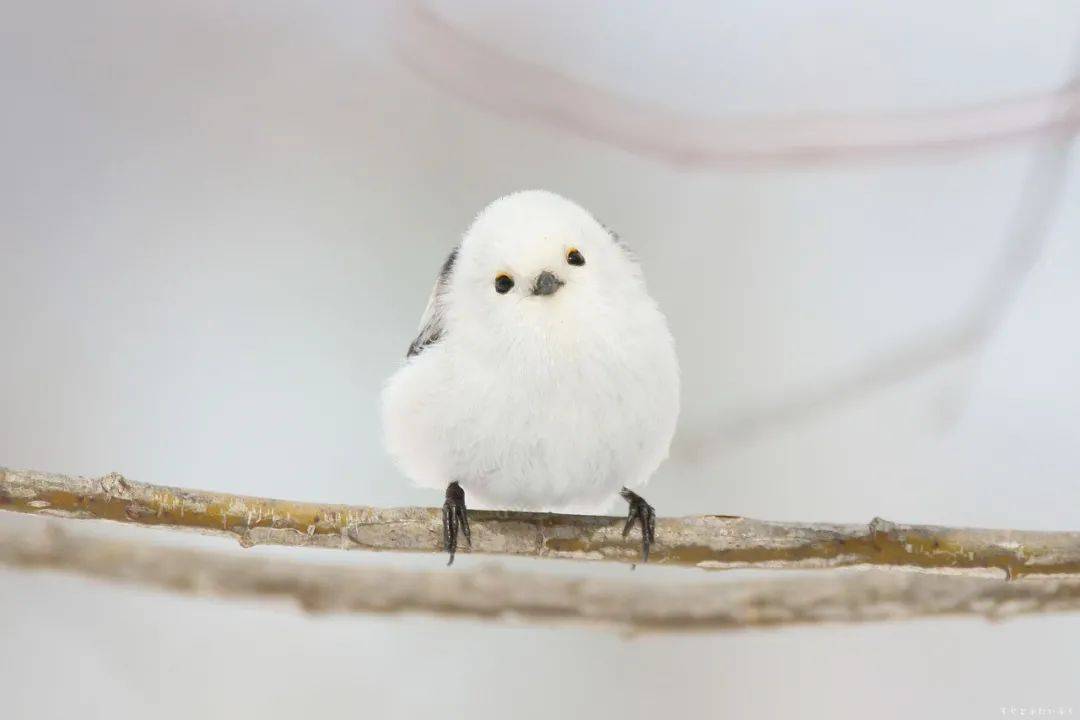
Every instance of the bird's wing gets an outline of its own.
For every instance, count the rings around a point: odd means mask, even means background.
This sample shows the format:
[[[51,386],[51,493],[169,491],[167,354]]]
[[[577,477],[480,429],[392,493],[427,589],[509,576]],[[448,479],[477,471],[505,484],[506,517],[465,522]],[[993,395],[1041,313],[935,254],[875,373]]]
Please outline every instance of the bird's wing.
[[[444,296],[448,282],[456,260],[458,250],[455,246],[443,264],[435,283],[420,321],[419,333],[408,349],[406,357],[412,357],[423,351],[426,347],[439,341],[445,333],[443,313],[445,302]]]

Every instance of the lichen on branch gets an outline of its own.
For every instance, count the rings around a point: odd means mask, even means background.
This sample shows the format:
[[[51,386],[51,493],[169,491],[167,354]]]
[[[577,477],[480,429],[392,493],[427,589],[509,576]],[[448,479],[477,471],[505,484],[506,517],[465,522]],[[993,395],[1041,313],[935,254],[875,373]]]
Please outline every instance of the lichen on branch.
[[[899,524],[877,519],[868,524],[782,523],[719,515],[659,519],[649,563],[691,566],[713,569],[751,567],[786,568],[821,568],[870,565],[1012,578],[1080,574],[1080,533],[974,529]],[[189,529],[235,537],[242,545],[275,544],[409,552],[442,552],[441,518],[439,508],[377,508],[268,499],[153,485],[129,480],[116,473],[93,478],[0,468],[0,509],[27,513]],[[506,511],[469,511],[473,553],[635,562],[641,557],[637,534],[622,537],[623,518]]]

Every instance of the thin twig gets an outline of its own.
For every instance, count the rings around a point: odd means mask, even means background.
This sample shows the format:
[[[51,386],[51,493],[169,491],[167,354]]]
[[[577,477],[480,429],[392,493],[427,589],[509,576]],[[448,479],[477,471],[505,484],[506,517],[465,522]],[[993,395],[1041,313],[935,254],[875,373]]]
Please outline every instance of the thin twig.
[[[649,562],[715,569],[750,567],[789,568],[823,568],[872,565],[1001,577],[1080,574],[1080,533],[972,529],[896,524],[878,518],[867,525],[770,522],[730,516],[710,515],[659,519]],[[73,518],[92,518],[196,530],[238,538],[242,545],[271,544],[432,553],[442,552],[440,509],[433,508],[382,508],[304,503],[164,487],[130,481],[115,473],[97,479],[0,468],[0,509]],[[638,536],[622,537],[623,518],[508,511],[469,511],[473,553],[615,561],[638,563],[641,551]]]

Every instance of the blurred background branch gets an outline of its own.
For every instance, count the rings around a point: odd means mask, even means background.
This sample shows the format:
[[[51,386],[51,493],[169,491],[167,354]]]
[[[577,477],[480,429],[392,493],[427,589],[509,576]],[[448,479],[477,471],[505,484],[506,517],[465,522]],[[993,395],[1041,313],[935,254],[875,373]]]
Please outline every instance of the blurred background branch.
[[[399,56],[409,67],[444,92],[452,93],[499,115],[545,125],[679,167],[699,169],[793,166],[853,161],[911,159],[919,154],[978,150],[991,146],[1051,134],[1076,131],[1080,124],[1080,86],[1070,83],[1056,90],[961,107],[875,115],[772,116],[725,119],[688,115],[621,95],[513,56],[466,34],[419,2],[410,2],[399,13],[397,40]]]
[[[1042,255],[1069,176],[1070,152],[1080,126],[1073,122],[1045,126],[1040,133],[1042,142],[1031,158],[1026,179],[997,259],[976,292],[966,313],[956,322],[911,340],[864,362],[849,371],[791,392],[779,402],[743,409],[688,432],[677,440],[676,452],[685,458],[700,460],[722,451],[733,444],[752,440],[758,435],[808,420],[824,412],[836,410],[860,398],[911,379],[950,362],[978,355],[991,339],[1023,288],[1023,283]],[[1080,79],[1074,77],[1060,91],[1069,108],[1065,115],[1071,118],[1080,117]]]
[[[651,558],[654,563],[711,568],[828,568],[870,565],[1010,577],[1080,574],[1080,533],[973,529],[897,524],[877,518],[868,525],[770,522],[730,516],[710,515],[659,519]],[[379,508],[305,503],[165,487],[131,481],[115,473],[96,479],[0,468],[0,508],[27,513],[86,519],[105,519],[136,524],[189,529],[234,537],[245,547],[263,544],[413,552],[442,552],[441,517],[439,508]],[[623,518],[526,512],[470,510],[473,553],[635,562],[641,557],[637,537],[622,537]]]

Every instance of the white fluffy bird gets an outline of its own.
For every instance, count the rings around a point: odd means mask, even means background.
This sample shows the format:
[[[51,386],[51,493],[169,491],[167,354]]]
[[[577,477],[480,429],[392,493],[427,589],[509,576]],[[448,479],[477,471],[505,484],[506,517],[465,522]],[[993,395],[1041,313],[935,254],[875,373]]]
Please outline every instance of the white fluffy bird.
[[[407,476],[422,486],[447,490],[443,511],[445,547],[453,563],[459,529],[469,539],[464,490],[484,507],[595,513],[607,509],[617,493],[631,503],[624,536],[636,520],[641,524],[645,560],[654,537],[655,515],[651,506],[632,490],[644,485],[667,455],[679,409],[679,371],[674,345],[663,314],[649,295],[638,263],[619,239],[577,204],[547,191],[524,191],[500,198],[482,211],[443,265],[404,365],[386,382],[382,401],[385,446]]]

